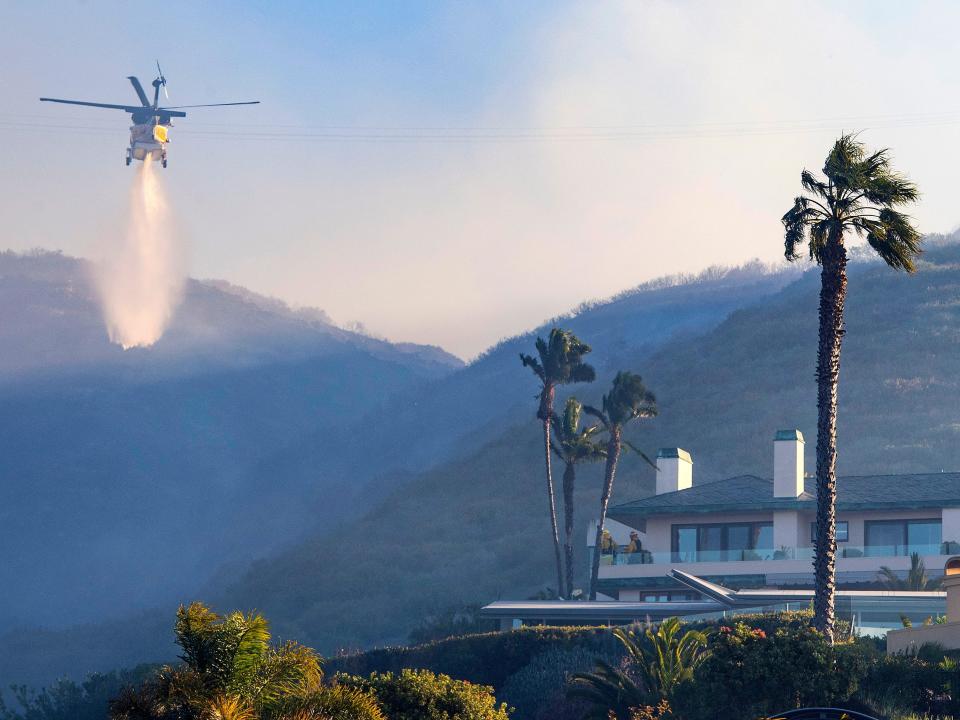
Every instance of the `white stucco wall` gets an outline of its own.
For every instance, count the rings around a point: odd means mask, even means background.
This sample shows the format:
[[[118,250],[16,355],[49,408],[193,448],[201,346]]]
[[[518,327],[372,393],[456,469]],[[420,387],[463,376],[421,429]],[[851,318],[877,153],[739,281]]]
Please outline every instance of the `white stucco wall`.
[[[960,622],[951,622],[944,624],[935,624],[889,631],[886,637],[887,649],[887,654],[905,653],[914,654],[923,645],[929,643],[938,643],[948,649],[960,649]]]
[[[942,537],[943,541],[947,541],[960,542],[960,508],[944,508],[942,511]]]

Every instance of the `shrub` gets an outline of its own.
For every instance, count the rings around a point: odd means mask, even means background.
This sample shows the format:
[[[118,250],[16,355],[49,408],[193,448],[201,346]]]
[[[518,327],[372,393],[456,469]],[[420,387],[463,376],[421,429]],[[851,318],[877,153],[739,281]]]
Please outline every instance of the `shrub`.
[[[291,699],[275,706],[264,720],[285,720],[289,718],[299,720],[386,720],[377,700],[371,693],[352,687],[337,684],[319,689],[307,697]]]
[[[860,697],[876,711],[885,714],[915,713],[929,716],[953,715],[960,710],[960,705],[951,696],[950,690],[960,690],[959,677],[951,662],[928,661],[917,655],[879,655],[873,658],[861,683]]]
[[[849,701],[866,669],[864,653],[854,645],[844,651],[830,645],[823,635],[807,627],[782,627],[770,633],[739,622],[732,626],[722,626],[709,638],[710,657],[701,665],[693,679],[686,682],[675,696],[676,711],[684,718],[715,718],[718,707],[737,712],[746,717],[759,717],[797,707],[834,705]]]
[[[365,676],[373,672],[398,672],[403,669],[425,669],[501,689],[508,678],[527,665],[539,654],[550,648],[569,649],[577,647],[601,655],[619,652],[619,644],[607,628],[585,627],[546,627],[526,627],[512,631],[486,633],[436,641],[413,647],[396,647],[379,649],[330,659],[324,664],[328,672],[342,672],[354,675]]]
[[[813,619],[813,609],[739,614],[727,621],[707,620],[686,624],[687,628],[707,632],[715,631],[721,625],[729,625],[734,622],[739,623],[751,628],[761,630],[769,636],[774,634],[778,629],[797,630],[811,626]],[[850,622],[837,617],[835,628],[835,637],[844,638],[850,636]]]
[[[497,705],[492,688],[459,680],[425,670],[417,671],[406,669],[397,674],[389,673],[373,673],[366,678],[338,674],[335,680],[338,684],[371,693],[389,720],[508,720],[509,715],[505,704]]]
[[[591,670],[594,666],[598,657],[596,653],[580,647],[571,648],[550,648],[535,656],[528,665],[512,675],[497,694],[498,698],[514,709],[513,719],[518,720],[537,720],[538,714],[547,706],[555,707],[563,703],[567,684],[571,674]],[[609,662],[618,664],[619,658],[612,654],[605,658]],[[577,719],[582,716],[582,712],[577,715]]]
[[[17,686],[10,688],[14,707],[7,707],[0,692],[0,720],[103,720],[107,713],[110,699],[117,695],[124,687],[142,682],[153,675],[158,667],[154,665],[142,665],[135,668],[103,673],[93,673],[80,683],[65,679],[60,680],[49,687],[36,691],[24,686]]]

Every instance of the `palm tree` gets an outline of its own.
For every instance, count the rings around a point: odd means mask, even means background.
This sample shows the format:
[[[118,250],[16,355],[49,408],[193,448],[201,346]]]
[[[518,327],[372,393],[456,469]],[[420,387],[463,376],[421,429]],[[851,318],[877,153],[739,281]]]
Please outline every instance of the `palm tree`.
[[[844,332],[843,315],[847,281],[845,236],[852,231],[865,240],[891,268],[913,272],[915,260],[921,251],[921,238],[910,217],[895,209],[918,199],[919,194],[914,184],[892,169],[888,149],[869,154],[853,135],[843,135],[834,145],[823,167],[824,182],[805,169],[801,174],[801,183],[807,194],[796,198],[793,207],[781,218],[785,231],[785,257],[791,261],[799,259],[801,246],[806,241],[810,258],[821,266],[818,355],[816,375],[818,386],[817,468],[817,532],[814,561],[815,577],[814,624],[833,641],[836,543],[835,533],[837,393],[842,339]]]
[[[550,428],[557,386],[580,382],[592,382],[595,378],[594,368],[583,362],[583,357],[591,351],[590,347],[568,331],[553,327],[547,341],[538,337],[536,344],[538,358],[523,354],[519,355],[524,367],[530,367],[541,382],[537,417],[543,424],[544,451],[548,500],[555,555],[558,592],[564,588],[563,573],[551,464],[551,445]]]
[[[217,720],[247,720],[290,698],[307,696],[320,690],[322,675],[320,660],[312,650],[292,642],[271,646],[268,622],[262,615],[235,612],[225,616],[218,615],[199,602],[178,609],[175,631],[176,641],[182,651],[183,666],[162,668],[139,688],[128,688],[111,702],[110,715],[115,720],[139,720],[143,718],[211,718]]]
[[[932,591],[940,587],[941,579],[928,579],[924,562],[918,553],[911,553],[911,566],[905,579],[900,578],[894,570],[887,566],[882,566],[878,572],[878,579],[887,589],[894,590],[923,591]]]
[[[628,668],[618,667],[601,658],[597,658],[594,670],[588,673],[575,673],[571,675],[571,681],[566,694],[568,699],[586,700],[591,706],[584,716],[582,720],[608,720],[612,718],[619,720],[628,720],[632,717],[633,709],[648,705],[651,695]]]
[[[601,409],[585,406],[584,411],[598,419],[607,433],[605,476],[595,540],[590,580],[590,600],[596,600],[596,590],[600,559],[600,549],[604,524],[621,451],[625,447],[636,452],[649,464],[654,467],[654,463],[644,454],[625,441],[622,436],[624,426],[631,421],[640,418],[648,418],[656,416],[657,412],[655,397],[644,385],[640,376],[626,371],[621,371],[616,375],[609,393],[603,396]]]
[[[580,428],[580,423],[583,406],[576,398],[571,397],[566,402],[562,416],[555,416],[551,419],[554,439],[553,450],[565,465],[562,483],[563,489],[565,524],[564,549],[565,564],[566,598],[572,597],[574,572],[573,568],[574,500],[576,466],[581,463],[602,461],[606,455],[606,447],[593,438],[599,431],[598,425]]]
[[[674,617],[661,622],[654,633],[648,626],[642,634],[633,630],[615,629],[614,634],[624,646],[632,663],[638,670],[644,682],[657,699],[671,701],[678,686],[683,682],[692,678],[695,671],[706,658],[707,637],[703,632],[691,630],[681,633],[682,625],[679,618]]]
[[[617,718],[631,718],[631,708],[656,705],[663,701],[671,702],[677,689],[681,683],[692,678],[697,668],[707,657],[707,639],[704,633],[692,630],[681,633],[682,625],[678,618],[671,618],[662,622],[655,630],[648,627],[642,632],[617,628],[612,632],[626,650],[626,665],[618,668],[599,658],[594,672],[573,674],[567,697],[588,700],[594,707],[587,718],[606,718],[611,715]]]

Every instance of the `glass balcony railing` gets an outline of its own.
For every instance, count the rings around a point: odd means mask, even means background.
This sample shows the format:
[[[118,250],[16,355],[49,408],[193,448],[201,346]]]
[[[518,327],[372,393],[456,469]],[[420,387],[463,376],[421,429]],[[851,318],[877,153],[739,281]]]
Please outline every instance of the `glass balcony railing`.
[[[813,547],[782,547],[778,549],[706,550],[679,552],[655,552],[644,550],[626,553],[626,548],[619,548],[615,551],[601,553],[601,565],[663,564],[667,565],[689,563],[801,560],[812,560],[814,553]],[[880,558],[905,557],[915,553],[925,556],[956,554],[955,543],[900,545],[855,546],[844,543],[837,543],[837,558]]]

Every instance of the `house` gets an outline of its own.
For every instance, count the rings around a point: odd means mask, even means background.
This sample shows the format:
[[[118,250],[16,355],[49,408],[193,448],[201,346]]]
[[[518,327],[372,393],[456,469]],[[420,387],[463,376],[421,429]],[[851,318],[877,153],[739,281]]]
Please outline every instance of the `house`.
[[[499,601],[485,607],[481,613],[507,627],[529,624],[618,624],[673,616],[702,617],[762,609],[797,609],[809,607],[812,597],[816,502],[815,480],[804,472],[804,438],[798,430],[777,431],[772,444],[772,478],[746,475],[694,485],[693,457],[681,448],[665,448],[658,451],[655,495],[613,506],[609,511],[599,571],[598,602]],[[890,568],[898,577],[906,578],[914,553],[923,560],[929,578],[938,580],[951,557],[960,554],[960,473],[844,476],[837,479],[836,613],[853,621],[861,632],[879,634],[900,626],[903,615],[917,624],[944,615],[947,603],[945,592],[917,592],[907,588],[887,588],[877,578],[881,567]],[[588,546],[592,556],[596,524],[588,531]]]
[[[659,450],[655,495],[611,507],[608,526],[617,548],[602,553],[598,592],[610,599],[639,602],[700,600],[700,596],[668,575],[673,568],[735,589],[752,588],[803,589],[812,588],[816,506],[815,481],[804,472],[804,439],[799,430],[778,431],[773,442],[773,478],[746,475],[700,484],[693,484],[693,458],[679,447]],[[877,572],[884,565],[905,578],[914,553],[920,554],[931,576],[940,575],[947,559],[960,551],[960,473],[845,476],[837,479],[837,584],[840,589],[878,588]],[[633,530],[638,534],[644,551],[626,554],[623,540]]]

